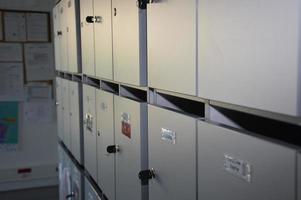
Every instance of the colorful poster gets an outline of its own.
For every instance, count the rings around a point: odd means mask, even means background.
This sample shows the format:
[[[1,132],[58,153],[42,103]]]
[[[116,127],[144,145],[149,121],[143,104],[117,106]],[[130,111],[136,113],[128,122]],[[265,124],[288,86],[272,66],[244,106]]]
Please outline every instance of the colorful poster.
[[[19,103],[17,102],[0,102],[0,145],[14,145],[18,144],[18,137],[19,121],[18,117],[19,111]]]

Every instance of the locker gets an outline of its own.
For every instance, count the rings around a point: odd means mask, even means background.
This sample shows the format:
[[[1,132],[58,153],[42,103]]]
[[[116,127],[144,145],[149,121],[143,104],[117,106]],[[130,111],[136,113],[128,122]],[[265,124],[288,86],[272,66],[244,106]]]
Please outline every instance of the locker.
[[[85,180],[85,198],[83,199],[88,200],[101,200],[101,198],[97,193],[93,187],[86,178]]]
[[[70,105],[70,130],[71,136],[70,140],[71,145],[71,149],[70,149],[73,155],[78,161],[79,162],[81,162],[81,143],[80,138],[81,140],[80,129],[80,114],[79,109],[80,105],[79,100],[79,83],[70,81],[69,84]]]
[[[115,154],[109,148],[115,146],[114,125],[114,113],[113,94],[101,90],[97,90],[97,102],[96,106],[97,112],[97,127],[98,137],[97,141],[98,157],[97,155],[98,163],[98,183],[102,191],[106,195],[108,199],[113,200],[115,199]]]
[[[142,186],[137,174],[142,170],[147,170],[147,163],[147,107],[146,103],[141,103],[131,100],[123,98],[118,96],[114,96],[115,124],[115,139],[117,148],[116,161],[116,200],[126,199],[137,200],[143,200],[147,199],[147,186],[143,185]]]
[[[189,200],[195,200],[197,192],[196,159],[196,130],[197,122],[194,118],[153,106],[148,106],[148,116],[149,166],[154,176],[149,181],[149,200],[156,200],[160,199],[169,200],[180,200],[184,199]]]
[[[97,146],[96,125],[96,108],[95,110],[96,102],[96,90],[93,86],[83,85],[83,103],[84,135],[84,153],[85,167],[96,182],[97,180]]]
[[[63,0],[59,5],[60,5],[60,17],[61,35],[60,46],[61,64],[61,70],[67,72],[68,70],[68,59],[69,61],[68,55],[67,30],[68,23],[67,16],[67,8],[68,10],[67,0]]]
[[[295,192],[296,172],[296,151],[292,149],[264,140],[248,135],[242,134],[238,132],[209,124],[200,121],[198,124],[198,191],[199,199],[212,199],[217,200],[228,199],[251,200],[257,199],[290,200],[296,199]]]
[[[173,0],[169,1],[156,1],[147,5],[147,28],[148,32],[147,36],[148,68],[148,83],[150,87],[196,96],[196,76],[197,71],[196,60],[196,48],[197,44],[196,27],[196,0],[188,0],[184,1],[180,0]]]
[[[112,10],[111,0],[95,0],[94,3],[94,10],[95,20],[98,20],[94,24],[95,42],[94,40],[95,48],[95,62],[95,66],[96,76],[107,79],[113,80],[113,69],[112,46],[112,23],[111,8]]]
[[[80,0],[80,6],[81,26],[81,38],[82,58],[82,69],[84,74],[92,76],[95,76],[94,57],[94,34],[93,23],[91,23],[91,19],[94,15],[93,10],[93,0]]]
[[[73,73],[77,73],[78,71],[78,56],[77,58],[78,53],[77,34],[76,13],[76,9],[75,0],[66,0],[67,2],[67,11],[64,17],[66,18],[67,24],[67,31],[66,29],[67,36],[68,64],[68,71]]]
[[[61,63],[60,46],[60,31],[61,26],[60,25],[60,6],[58,3],[53,9],[53,25],[54,35],[55,59],[55,69],[57,70],[61,70]]]
[[[82,200],[82,175],[80,171],[74,163],[72,163],[71,168],[71,173],[72,171],[71,178],[71,192],[69,197],[73,200]],[[68,199],[67,197],[66,199]]]
[[[63,80],[60,78],[56,78],[56,102],[57,110],[56,108],[57,116],[57,126],[58,136],[60,140],[64,140],[64,125],[63,104],[63,99],[62,95],[63,87],[63,83],[62,85]]]
[[[60,145],[58,145],[58,149],[59,165],[59,199],[61,200],[65,200],[68,195],[71,194],[71,161],[68,156]]]
[[[147,82],[146,73],[146,29],[146,9],[138,9],[136,1],[128,0],[112,0],[113,26],[113,49],[114,77],[115,81],[141,86],[145,86]]]
[[[69,86],[69,80],[64,79],[60,79],[62,80],[61,85],[62,83],[62,99],[63,107],[62,105],[63,115],[63,124],[64,122],[63,131],[63,141],[69,150],[71,150],[71,139],[70,120],[70,105]]]
[[[255,1],[219,0],[200,0],[198,6],[199,17],[198,18],[198,34],[199,38],[198,42],[199,84],[199,93],[201,97],[268,111],[294,116],[301,116],[300,91],[300,62],[299,57],[300,41],[300,9],[298,0],[290,0],[286,1],[280,0]]]

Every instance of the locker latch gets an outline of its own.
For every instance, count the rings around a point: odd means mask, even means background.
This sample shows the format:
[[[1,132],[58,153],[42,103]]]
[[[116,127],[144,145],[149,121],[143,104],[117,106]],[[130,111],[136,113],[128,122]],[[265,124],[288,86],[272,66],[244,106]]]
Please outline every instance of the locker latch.
[[[95,16],[94,19],[94,23],[102,23],[103,22],[103,18],[100,16]]]
[[[72,193],[68,195],[67,194],[65,198],[66,200],[71,198],[71,200],[74,196],[75,198],[75,193],[72,192]]]
[[[120,151],[120,150],[118,145],[112,145],[107,147],[107,152],[110,153],[116,153]]]
[[[62,31],[57,31],[57,35],[59,36],[62,35]]]
[[[154,169],[149,169],[151,170],[144,170],[139,172],[138,176],[141,181],[141,184],[144,185],[148,185],[148,180],[149,180],[153,178],[155,178],[155,173]]]
[[[89,23],[94,23],[94,17],[92,16],[87,16],[86,18],[86,22]]]

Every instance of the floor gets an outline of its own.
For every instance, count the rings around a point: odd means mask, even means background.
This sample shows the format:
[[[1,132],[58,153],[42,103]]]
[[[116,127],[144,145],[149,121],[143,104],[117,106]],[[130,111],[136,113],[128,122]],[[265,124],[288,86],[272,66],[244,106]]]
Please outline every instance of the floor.
[[[58,191],[58,187],[45,187],[43,188],[31,189],[14,191],[4,192],[0,192],[0,200],[59,200]]]

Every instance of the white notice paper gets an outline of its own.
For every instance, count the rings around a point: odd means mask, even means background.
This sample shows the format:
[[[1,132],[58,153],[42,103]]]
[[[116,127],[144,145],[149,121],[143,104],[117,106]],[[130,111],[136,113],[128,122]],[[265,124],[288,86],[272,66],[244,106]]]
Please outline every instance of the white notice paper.
[[[48,26],[49,28],[48,19],[48,15],[45,13],[28,13],[26,14],[27,24],[27,40],[30,41],[49,41],[49,31]]]
[[[54,76],[54,64],[53,51],[52,44],[48,43],[27,43],[29,44],[25,44],[25,54],[26,74],[27,80],[30,81],[53,80]]]
[[[48,123],[53,122],[54,118],[53,107],[54,102],[51,100],[43,100],[39,101],[29,101],[24,103],[24,117],[26,121],[37,122]]]
[[[2,17],[2,13],[0,10],[0,41],[3,40],[3,30]]]
[[[24,100],[24,85],[23,64],[21,63],[0,63],[0,101],[20,101]]]
[[[26,41],[26,22],[25,13],[17,12],[4,12],[4,21],[5,39],[7,41]]]
[[[0,43],[0,62],[22,62],[23,58],[22,44],[14,43]]]

